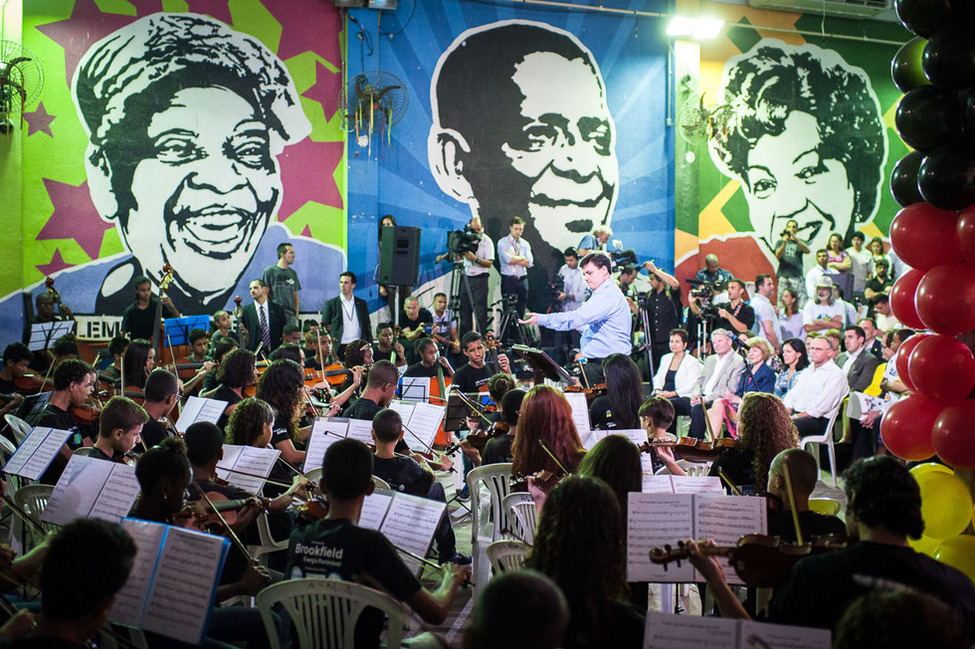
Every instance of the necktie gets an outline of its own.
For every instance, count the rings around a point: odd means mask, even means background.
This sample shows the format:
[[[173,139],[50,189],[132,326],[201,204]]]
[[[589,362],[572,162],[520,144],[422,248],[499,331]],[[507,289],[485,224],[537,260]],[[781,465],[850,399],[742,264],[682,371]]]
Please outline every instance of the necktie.
[[[266,312],[263,306],[258,307],[260,314],[260,324],[262,332],[262,339],[265,350],[270,351],[271,347],[271,343]]]

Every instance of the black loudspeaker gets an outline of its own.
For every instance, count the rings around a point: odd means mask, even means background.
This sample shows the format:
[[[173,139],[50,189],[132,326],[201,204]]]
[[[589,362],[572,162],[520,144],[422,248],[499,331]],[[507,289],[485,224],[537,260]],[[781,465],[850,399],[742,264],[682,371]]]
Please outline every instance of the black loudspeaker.
[[[397,226],[385,226],[383,230],[380,251],[379,283],[388,286],[404,286],[415,287],[418,281],[420,231],[419,227]]]

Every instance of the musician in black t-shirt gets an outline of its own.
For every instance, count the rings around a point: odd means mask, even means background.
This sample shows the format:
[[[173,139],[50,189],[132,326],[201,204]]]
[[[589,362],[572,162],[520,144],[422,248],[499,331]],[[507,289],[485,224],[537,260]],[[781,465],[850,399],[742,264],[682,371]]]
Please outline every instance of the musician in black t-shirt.
[[[72,432],[66,443],[39,481],[43,484],[55,485],[70,458],[73,450],[82,446],[91,446],[93,441],[82,432],[79,425],[69,413],[70,407],[82,405],[91,393],[93,385],[93,370],[87,363],[76,359],[70,359],[62,362],[54,371],[54,390],[48,403],[43,410],[28,423],[33,426],[48,427]]]
[[[481,386],[485,385],[495,372],[484,364],[485,352],[482,336],[478,333],[472,331],[464,335],[461,344],[462,351],[469,361],[454,372],[452,384],[464,392],[468,393],[480,391]],[[498,354],[498,363],[500,371],[507,374],[512,374],[509,361],[505,354]]]
[[[416,348],[421,360],[410,366],[405,373],[404,377],[423,377],[436,378],[441,372],[444,377],[453,377],[453,371],[446,359],[440,355],[437,343],[434,339],[427,337],[417,341]]]

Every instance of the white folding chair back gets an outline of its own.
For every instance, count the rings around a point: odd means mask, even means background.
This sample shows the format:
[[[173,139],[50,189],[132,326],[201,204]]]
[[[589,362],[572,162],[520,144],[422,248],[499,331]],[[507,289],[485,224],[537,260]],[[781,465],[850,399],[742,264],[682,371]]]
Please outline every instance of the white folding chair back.
[[[490,572],[490,565],[486,552],[487,545],[502,538],[502,533],[508,529],[506,514],[501,503],[509,491],[512,463],[499,463],[477,467],[467,474],[467,483],[471,499],[472,523],[472,543],[474,598],[478,595],[480,587],[487,583]]]
[[[2,452],[4,463],[15,453],[17,447],[14,443],[4,436],[0,434],[0,452]]]
[[[267,512],[263,512],[257,517],[256,522],[260,543],[258,546],[248,546],[248,550],[255,560],[261,560],[262,556],[276,551],[287,550],[289,543],[288,539],[277,541],[273,538],[270,531]],[[267,562],[266,559],[262,563],[266,568]]]
[[[691,462],[681,459],[676,461],[677,466],[683,469],[687,476],[708,476],[712,462]],[[671,475],[670,469],[666,465],[659,468],[654,475]]]
[[[522,542],[514,540],[503,540],[493,542],[487,546],[487,554],[493,573],[497,575],[503,572],[516,571],[523,568],[531,550],[530,546]]]
[[[21,487],[13,496],[15,504],[26,514],[31,517],[32,521],[43,530],[43,534],[36,529],[34,525],[25,523],[25,527],[28,537],[25,551],[31,549],[42,541],[46,533],[60,529],[57,525],[41,522],[41,516],[47,504],[54,489],[53,485],[34,484]]]
[[[830,417],[824,433],[820,435],[811,435],[800,438],[799,443],[799,448],[805,449],[809,444],[813,447],[811,451],[815,457],[818,467],[820,462],[819,445],[825,443],[827,446],[833,485],[835,488],[837,485],[835,450],[833,437],[835,424],[843,408],[843,405],[850,391],[846,390]]]
[[[390,485],[380,477],[373,475],[373,481],[375,485],[375,488],[388,490],[392,489]]]
[[[537,523],[537,510],[533,500],[529,494],[519,492],[509,494],[502,500],[502,505],[507,515],[512,535],[529,545],[533,545]]]
[[[6,422],[12,430],[15,440],[18,446],[20,445],[33,428],[23,420],[11,414],[6,414],[4,418]]]
[[[91,455],[94,448],[92,447],[79,447],[73,451],[73,455],[87,456]]]
[[[295,626],[299,649],[354,649],[354,635],[356,623],[363,610],[370,606],[382,611],[389,620],[385,645],[390,649],[398,649],[401,644],[404,626],[408,619],[408,614],[400,604],[384,593],[358,584],[331,579],[294,579],[277,583],[266,588],[257,594],[256,601],[269,638],[272,649],[280,649],[278,633],[271,615],[272,607],[279,603]]]
[[[321,467],[317,467],[312,469],[304,474],[308,480],[317,484],[321,483],[322,475],[323,471]]]
[[[836,515],[840,512],[841,504],[838,500],[830,498],[811,498],[808,500],[809,508],[813,512],[825,515]]]

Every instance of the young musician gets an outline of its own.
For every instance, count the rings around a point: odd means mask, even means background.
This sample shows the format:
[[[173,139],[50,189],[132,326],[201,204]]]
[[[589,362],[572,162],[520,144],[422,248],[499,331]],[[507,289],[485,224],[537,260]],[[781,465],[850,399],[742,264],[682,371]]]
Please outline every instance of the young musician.
[[[485,365],[485,350],[482,337],[479,333],[471,331],[464,335],[461,342],[462,351],[469,361],[455,371],[452,384],[465,393],[478,392],[483,384],[484,386],[495,372]],[[511,374],[511,370],[509,360],[505,354],[498,354],[498,360],[499,370],[504,373]]]
[[[108,347],[108,351],[113,360],[111,365],[101,372],[100,376],[110,381],[114,384],[119,382],[122,376],[123,362],[124,355],[129,343],[129,339],[124,335],[119,335],[112,338]]]
[[[159,444],[164,438],[177,435],[175,428],[168,418],[180,399],[179,379],[166,369],[158,368],[152,371],[146,381],[143,408],[149,417],[142,429],[141,439],[143,443],[142,447],[146,449]]]
[[[65,446],[61,448],[58,456],[38,481],[43,484],[56,484],[74,449],[84,446],[90,446],[92,442],[80,430],[79,425],[69,413],[71,406],[81,406],[91,393],[93,386],[91,368],[87,363],[76,359],[69,359],[60,364],[54,371],[54,390],[46,407],[28,423],[33,426],[48,427],[72,432]]]
[[[102,409],[99,419],[99,432],[97,440],[89,455],[99,459],[120,462],[124,462],[126,454],[133,450],[139,442],[142,429],[148,418],[146,411],[132,400],[121,396],[111,397]]]
[[[399,381],[399,371],[388,361],[380,361],[373,364],[372,368],[370,369],[366,387],[362,394],[346,411],[345,416],[352,419],[362,419],[371,421],[380,410],[386,408],[395,395]]]
[[[512,445],[512,476],[531,476],[544,470],[556,475],[575,472],[585,452],[573,421],[571,408],[560,390],[546,385],[538,385],[531,389],[525,397],[521,405],[518,428],[519,432]]]
[[[243,397],[243,390],[257,381],[256,358],[253,352],[245,349],[234,349],[225,356],[217,372],[218,387],[209,392],[205,392],[200,396],[227,402],[227,406],[217,423],[222,429],[226,427],[227,420]]]
[[[422,338],[417,342],[416,347],[420,361],[410,366],[405,373],[404,377],[423,377],[436,378],[441,372],[444,377],[453,377],[453,370],[445,357],[441,356],[437,343],[433,338]]]
[[[155,350],[149,340],[136,338],[132,340],[126,348],[122,361],[123,377],[125,387],[139,390],[143,389],[148,375],[155,366]]]
[[[368,585],[380,588],[411,607],[428,624],[442,624],[451,609],[458,587],[470,573],[470,567],[445,563],[441,585],[434,593],[423,588],[383,534],[357,525],[365,496],[373,492],[373,454],[365,444],[351,439],[341,439],[330,446],[324,455],[321,487],[330,503],[327,517],[292,534],[289,545],[289,557],[286,577],[301,578],[316,576],[338,576],[347,581],[363,581]],[[360,619],[356,632],[356,646],[377,646],[383,623],[382,615],[367,611]]]
[[[373,474],[384,480],[395,490],[445,503],[446,497],[443,485],[436,481],[434,472],[422,456],[407,450],[407,455],[394,454],[394,449],[404,438],[404,431],[401,417],[395,410],[385,409],[378,413],[373,420],[372,434],[376,449],[373,465]],[[441,564],[448,561],[459,564],[471,564],[471,557],[457,552],[454,532],[450,520],[449,513],[445,510],[434,539],[436,543],[439,560]]]
[[[159,298],[153,295],[151,280],[145,276],[138,276],[133,282],[135,297],[134,303],[125,309],[120,330],[132,339],[138,338],[152,340],[154,334],[161,325],[161,322],[154,322]],[[163,319],[181,317],[170,297],[164,295],[162,299],[162,309],[161,313]]]
[[[675,417],[675,410],[671,400],[658,396],[648,398],[641,406],[638,411],[640,422],[640,427],[647,431],[648,441],[659,440],[676,439],[667,432],[672,424]],[[651,464],[655,472],[663,466],[667,466],[672,475],[685,476],[686,472],[676,463],[672,450],[668,447],[659,446],[650,448]]]
[[[526,394],[524,390],[515,388],[508,390],[499,400],[501,421],[509,425],[509,432],[491,439],[487,442],[481,455],[481,465],[508,462],[512,462],[512,447],[517,433],[521,407]]]
[[[276,413],[272,431],[271,446],[281,451],[281,459],[288,464],[297,467],[305,461],[305,451],[298,450],[295,445],[303,437],[310,433],[310,428],[299,429],[301,417],[305,410],[306,399],[303,371],[297,363],[289,360],[278,360],[272,362],[263,373],[258,382],[256,397],[265,401],[275,409]],[[279,487],[267,486],[266,493],[278,493]]]
[[[390,323],[381,323],[377,328],[378,343],[374,347],[373,354],[374,360],[386,360],[392,362],[395,354],[395,365],[398,367],[406,366],[405,350],[401,342],[395,339],[393,325]]]
[[[204,378],[201,386],[200,395],[211,392],[218,387],[219,383],[217,377],[219,368],[227,354],[239,347],[235,338],[225,338],[212,349],[211,355],[214,365],[207,373]]]
[[[189,364],[200,365],[195,374],[189,379],[183,382],[182,392],[188,396],[195,396],[200,390],[207,373],[211,371],[215,365],[206,355],[209,347],[209,337],[205,330],[197,328],[190,331],[189,338],[191,349],[191,354],[180,361],[178,365]]]
[[[769,469],[767,495],[770,505],[768,512],[768,535],[779,537],[788,542],[797,542],[795,526],[792,515],[792,506],[793,498],[804,540],[815,536],[842,535],[846,533],[846,527],[842,519],[835,516],[820,514],[809,510],[809,498],[815,487],[820,474],[814,455],[797,447],[779,452],[773,460]],[[792,489],[792,499],[790,499],[787,486],[790,482]],[[785,479],[788,470],[789,482]]]
[[[16,384],[16,379],[21,379],[27,374],[31,356],[29,349],[22,343],[17,342],[9,345],[3,351],[3,368],[0,372],[0,393],[11,396],[0,411],[1,416],[13,411],[23,400]]]
[[[232,323],[231,314],[224,310],[219,310],[214,313],[212,317],[214,328],[210,335],[210,343],[208,355],[213,357],[215,348],[218,344],[227,340],[231,340],[240,345],[235,331],[232,331]]]

